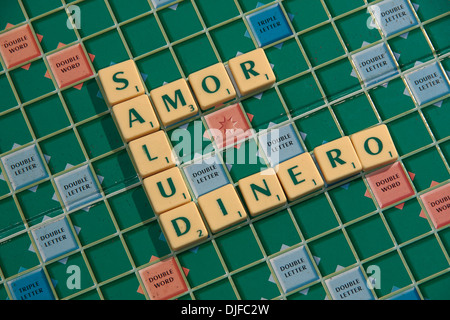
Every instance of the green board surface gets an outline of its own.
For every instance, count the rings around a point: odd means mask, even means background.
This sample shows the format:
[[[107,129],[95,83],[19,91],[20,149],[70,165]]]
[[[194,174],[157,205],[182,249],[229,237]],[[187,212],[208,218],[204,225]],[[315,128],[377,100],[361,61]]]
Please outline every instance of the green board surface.
[[[55,299],[81,300],[150,299],[148,293],[137,290],[144,284],[138,271],[171,257],[186,271],[182,277],[188,290],[170,298],[182,300],[233,300],[237,299],[314,300],[333,299],[327,280],[358,267],[365,278],[370,279],[374,265],[381,271],[381,284],[370,289],[374,298],[385,300],[414,288],[420,300],[450,299],[450,224],[436,228],[426,211],[420,196],[450,183],[450,93],[419,106],[403,79],[406,72],[435,63],[442,68],[446,82],[450,71],[450,4],[447,0],[406,1],[418,22],[405,31],[386,36],[375,26],[367,7],[384,1],[286,0],[177,0],[156,8],[152,0],[3,0],[0,15],[0,36],[12,27],[28,24],[38,44],[41,55],[11,68],[0,59],[0,159],[30,145],[36,146],[48,177],[16,190],[0,161],[0,300],[11,300],[15,298],[8,284],[35,270],[43,270]],[[212,235],[197,246],[174,252],[170,249],[146,195],[127,146],[121,138],[110,109],[102,96],[97,72],[113,64],[134,58],[147,92],[216,63],[223,62],[259,47],[246,16],[278,4],[292,34],[263,47],[277,79],[272,88],[237,101],[246,120],[255,132],[291,123],[305,153],[325,143],[379,124],[386,124],[400,156],[398,161],[408,174],[415,195],[384,208],[371,195],[371,188],[364,173],[333,185],[311,195]],[[254,134],[239,145],[215,150],[229,180],[236,186],[239,180],[270,166],[260,148],[258,137]],[[60,90],[46,60],[49,55],[76,43],[91,55],[92,76]],[[397,74],[383,82],[367,87],[356,75],[351,55],[384,42],[395,59]],[[318,278],[285,293],[269,260],[298,247],[304,247]],[[58,192],[57,178],[77,168],[88,167],[99,190],[99,199],[69,211]],[[38,249],[32,231],[50,222],[66,218],[77,245],[76,249],[46,261]],[[207,155],[216,145],[205,134],[207,124],[202,113],[181,126],[194,136],[199,128],[201,142],[193,141],[189,152],[176,147],[177,127],[164,128],[183,168],[196,158]],[[69,266],[77,266],[82,280],[76,288],[67,286]],[[79,28],[74,13],[80,12]]]

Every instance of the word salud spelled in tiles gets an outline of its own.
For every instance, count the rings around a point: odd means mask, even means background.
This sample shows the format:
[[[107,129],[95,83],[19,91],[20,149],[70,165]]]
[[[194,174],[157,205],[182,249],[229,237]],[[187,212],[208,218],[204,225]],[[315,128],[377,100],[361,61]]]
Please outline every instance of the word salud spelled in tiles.
[[[350,136],[353,145],[360,161],[364,171],[369,171],[378,167],[397,161],[398,157],[398,154],[388,129],[386,125],[382,124],[372,128],[361,131]]]
[[[123,102],[145,93],[145,91],[139,72],[135,63],[132,59],[122,62],[103,69],[98,72],[98,76],[102,85],[104,93],[104,97],[110,106]]]
[[[287,201],[281,185],[273,168],[270,168],[239,180],[238,185],[251,216],[255,216],[284,205]]]
[[[445,226],[450,224],[450,182],[444,185],[435,189],[424,194],[420,197],[427,212],[434,225],[437,229]]]
[[[381,43],[352,55],[352,59],[355,67],[361,79],[366,84],[364,85],[369,86],[384,80],[397,74],[398,71],[392,56],[385,43]]]
[[[12,296],[13,300],[53,300],[55,299],[43,269],[38,269],[36,270],[18,277],[12,280],[7,283]]]
[[[78,248],[78,246],[66,217],[32,230],[32,234],[37,247],[44,262],[53,259]]]
[[[247,214],[237,193],[232,184],[227,184],[227,185],[208,193],[198,198],[198,205],[202,211],[208,225],[213,233],[216,233],[247,219]]]
[[[366,175],[367,181],[380,207],[383,208],[395,203],[401,201],[410,196],[414,195],[414,191],[405,171],[399,161],[393,164],[378,170],[368,175]]]
[[[184,167],[183,169],[187,178],[196,197],[199,197],[225,185],[230,182],[218,157],[216,155],[195,162]]]
[[[255,37],[260,47],[268,45],[292,35],[292,31],[279,4],[277,4],[257,11],[251,14],[246,17],[248,21],[253,34]]]
[[[161,128],[155,112],[147,95],[141,95],[139,96],[116,105],[112,108],[115,119],[120,132],[123,138],[127,142],[139,138],[143,136],[157,131]]]
[[[176,251],[203,240],[208,237],[208,232],[196,205],[193,201],[186,204],[166,212],[160,216],[159,220],[165,236],[172,250]]]
[[[166,84],[161,87],[154,89],[150,92],[150,96],[163,124],[169,126],[188,118],[197,115],[198,111],[198,106],[185,79],[180,79],[167,84]]]
[[[85,53],[80,43],[78,44],[64,49],[48,56],[47,59],[55,79],[59,87],[60,88],[64,88],[93,75],[93,72]]]
[[[313,266],[304,246],[293,249],[269,260],[272,266],[278,280],[285,293],[294,290],[314,281],[319,279],[319,278]]]
[[[158,173],[143,180],[144,189],[155,213],[159,215],[191,201],[191,197],[183,178],[180,170],[177,166],[172,168]]]
[[[54,178],[54,181],[65,206],[67,210],[72,210],[76,208],[80,208],[87,204],[100,198],[101,198],[101,194],[93,175],[89,166],[85,165],[76,169],[63,174]]]
[[[41,55],[39,48],[31,30],[29,25],[23,25],[23,26],[15,28],[0,35],[0,52],[7,68],[11,68],[26,62]]]
[[[17,190],[49,177],[43,162],[35,145],[31,145],[31,146],[18,150],[1,158],[6,173],[12,186],[13,190]]]
[[[246,96],[253,92],[270,88],[275,83],[276,79],[271,66],[263,49],[259,48],[231,59],[228,62],[228,66],[237,86],[239,92],[241,96]]]
[[[275,170],[276,170],[278,178],[289,201],[293,201],[305,195],[321,189],[324,185],[324,182],[320,173],[312,157],[309,153],[303,153],[276,166]]]
[[[359,267],[356,267],[331,278],[327,279],[325,282],[334,301],[335,300],[373,300],[374,298],[372,293],[368,287],[365,279]]]
[[[189,83],[201,109],[206,110],[220,106],[236,98],[236,92],[223,63],[218,63],[198,71],[190,75],[188,79]]]
[[[167,137],[164,131],[160,130],[132,141],[129,144],[130,151],[139,175],[143,178],[147,177],[173,167],[176,165],[173,153]]]
[[[175,258],[172,257],[166,260],[155,263],[139,271],[139,274],[143,282],[145,288],[151,300],[167,300],[185,292],[188,290],[179,267],[176,262]]]
[[[320,168],[326,183],[331,184],[359,173],[362,169],[360,161],[349,137],[345,136],[317,147],[314,150],[314,154],[317,162]]]
[[[415,100],[418,105],[423,105],[434,100],[442,97],[450,93],[450,85],[448,80],[439,63],[433,63],[424,67],[406,74],[405,75],[405,79],[412,94]]]
[[[418,23],[410,6],[406,0],[386,0],[370,6],[368,9],[374,18],[377,24],[381,29],[383,33],[386,37],[390,36],[396,33],[407,29],[414,26]]]

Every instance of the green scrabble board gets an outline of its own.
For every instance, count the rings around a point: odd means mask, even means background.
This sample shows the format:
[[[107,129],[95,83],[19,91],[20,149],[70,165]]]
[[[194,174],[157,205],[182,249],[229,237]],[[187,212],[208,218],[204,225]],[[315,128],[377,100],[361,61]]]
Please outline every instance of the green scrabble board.
[[[38,0],[0,0],[0,300],[155,300],[151,287],[162,286],[168,300],[322,300],[367,299],[380,300],[450,300],[450,1],[444,0]],[[194,203],[198,204],[198,192],[187,179],[186,169],[198,159],[217,156],[224,178],[232,184],[246,207],[237,182],[272,166],[259,137],[269,130],[290,127],[301,151],[314,155],[314,148],[379,125],[387,126],[399,156],[390,176],[376,181],[376,173],[363,171],[256,216],[249,215],[242,221],[214,234],[208,228],[208,238],[177,251],[172,250],[161,227],[159,215],[154,212],[128,145],[121,135],[97,72],[127,60],[134,60],[146,93],[220,62],[224,62],[262,47],[275,75],[276,83],[249,96],[242,96],[213,110],[199,110],[198,115],[169,126],[160,125],[168,138]],[[252,130],[252,134],[221,148],[209,134],[209,115],[235,104],[245,124]],[[56,72],[49,57],[70,48],[80,51],[59,64],[61,75]],[[67,76],[71,68],[85,64],[85,73],[76,71],[77,79]],[[181,133],[194,137],[187,146],[179,143]],[[393,189],[402,177],[402,191]],[[384,195],[394,193],[395,199],[389,202]],[[170,287],[172,282],[179,284],[176,290]]]

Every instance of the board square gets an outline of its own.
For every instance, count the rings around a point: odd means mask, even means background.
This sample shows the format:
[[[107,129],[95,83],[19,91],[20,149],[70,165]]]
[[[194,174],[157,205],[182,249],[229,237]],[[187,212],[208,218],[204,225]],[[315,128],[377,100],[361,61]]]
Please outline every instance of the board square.
[[[31,145],[31,146],[21,149],[1,158],[6,173],[14,190],[17,190],[49,177],[41,157],[37,149],[36,145]]]
[[[173,297],[181,294],[187,291],[187,286],[180,270],[176,262],[175,258],[170,258],[156,263],[139,271],[141,278],[144,283],[144,286],[151,300],[167,300]]]
[[[371,86],[395,75],[398,73],[397,68],[390,52],[385,43],[381,43],[352,55],[352,59],[355,67],[359,75],[366,86]]]
[[[368,182],[377,201],[381,208],[384,208],[414,195],[414,191],[400,162],[397,162],[393,164],[376,171],[370,174],[366,177]]]
[[[287,21],[279,4],[270,6],[255,12],[246,17],[249,23],[251,29],[260,47],[268,45],[292,35],[292,31]]]
[[[302,246],[270,259],[270,262],[281,285],[285,293],[294,290],[314,281],[319,279],[315,269],[304,246]]]
[[[288,124],[278,128],[273,129],[265,133],[261,134],[258,138],[263,150],[268,158],[269,162],[273,167],[298,155],[302,154],[304,150],[300,142],[300,140],[292,125]]]
[[[437,229],[445,226],[450,224],[450,183],[448,183],[438,188],[428,192],[420,196],[424,206],[429,215],[430,219],[432,220],[433,224]]]
[[[217,155],[203,159],[197,160],[183,168],[186,176],[191,186],[196,197],[199,197],[225,185],[230,182],[219,159]]]
[[[10,290],[12,296],[14,300],[54,300],[54,297],[47,279],[43,269],[38,269],[34,271],[21,276],[12,280],[7,283]]]
[[[101,193],[94,179],[94,177],[89,166],[85,165],[76,169],[63,174],[54,179],[56,185],[63,202],[68,210],[72,210],[78,208],[80,208],[84,205],[101,198]]]
[[[251,136],[252,132],[245,116],[239,104],[235,104],[214,112],[205,116],[205,120],[208,126],[208,131],[213,138],[218,147],[221,148],[231,145],[236,141],[239,141]]]
[[[63,88],[85,79],[93,75],[93,72],[81,44],[78,44],[64,49],[48,56],[47,59],[59,88]]]
[[[32,234],[35,242],[43,260],[44,261],[48,261],[72,251],[78,248],[76,241],[66,217],[32,230]]]
[[[450,87],[448,79],[441,69],[440,64],[436,62],[414,71],[410,72],[405,75],[405,79],[412,94],[417,104],[421,106],[436,99],[440,98],[450,93]]]
[[[384,35],[387,37],[412,27],[418,24],[413,12],[409,4],[406,0],[386,0],[373,5],[369,6],[368,10],[370,11]]]
[[[333,300],[373,300],[374,298],[372,293],[369,289],[367,285],[366,281],[359,267],[351,269],[338,275],[328,279],[325,282],[329,290]]]
[[[2,56],[7,68],[11,68],[18,65],[26,62],[41,55],[39,48],[31,30],[29,25],[27,24],[20,27],[15,28],[0,35],[0,52]]]

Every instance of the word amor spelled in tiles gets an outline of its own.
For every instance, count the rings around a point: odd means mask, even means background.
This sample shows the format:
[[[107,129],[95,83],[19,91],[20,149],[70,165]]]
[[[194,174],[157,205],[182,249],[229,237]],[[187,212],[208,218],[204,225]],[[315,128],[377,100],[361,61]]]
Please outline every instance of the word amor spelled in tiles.
[[[232,75],[237,85],[240,95],[245,96],[256,91],[270,88],[275,83],[276,79],[271,66],[262,48],[257,49],[252,51],[238,56],[229,60],[228,65]]]
[[[170,126],[187,118],[194,116],[198,113],[198,108],[197,104],[185,79],[180,79],[155,89],[150,92],[150,96],[163,124],[166,126]]]
[[[201,109],[203,110],[207,110],[211,108],[220,106],[227,102],[232,101],[236,96],[236,92],[223,63],[218,63],[198,71],[190,75],[189,76],[189,82]]]

